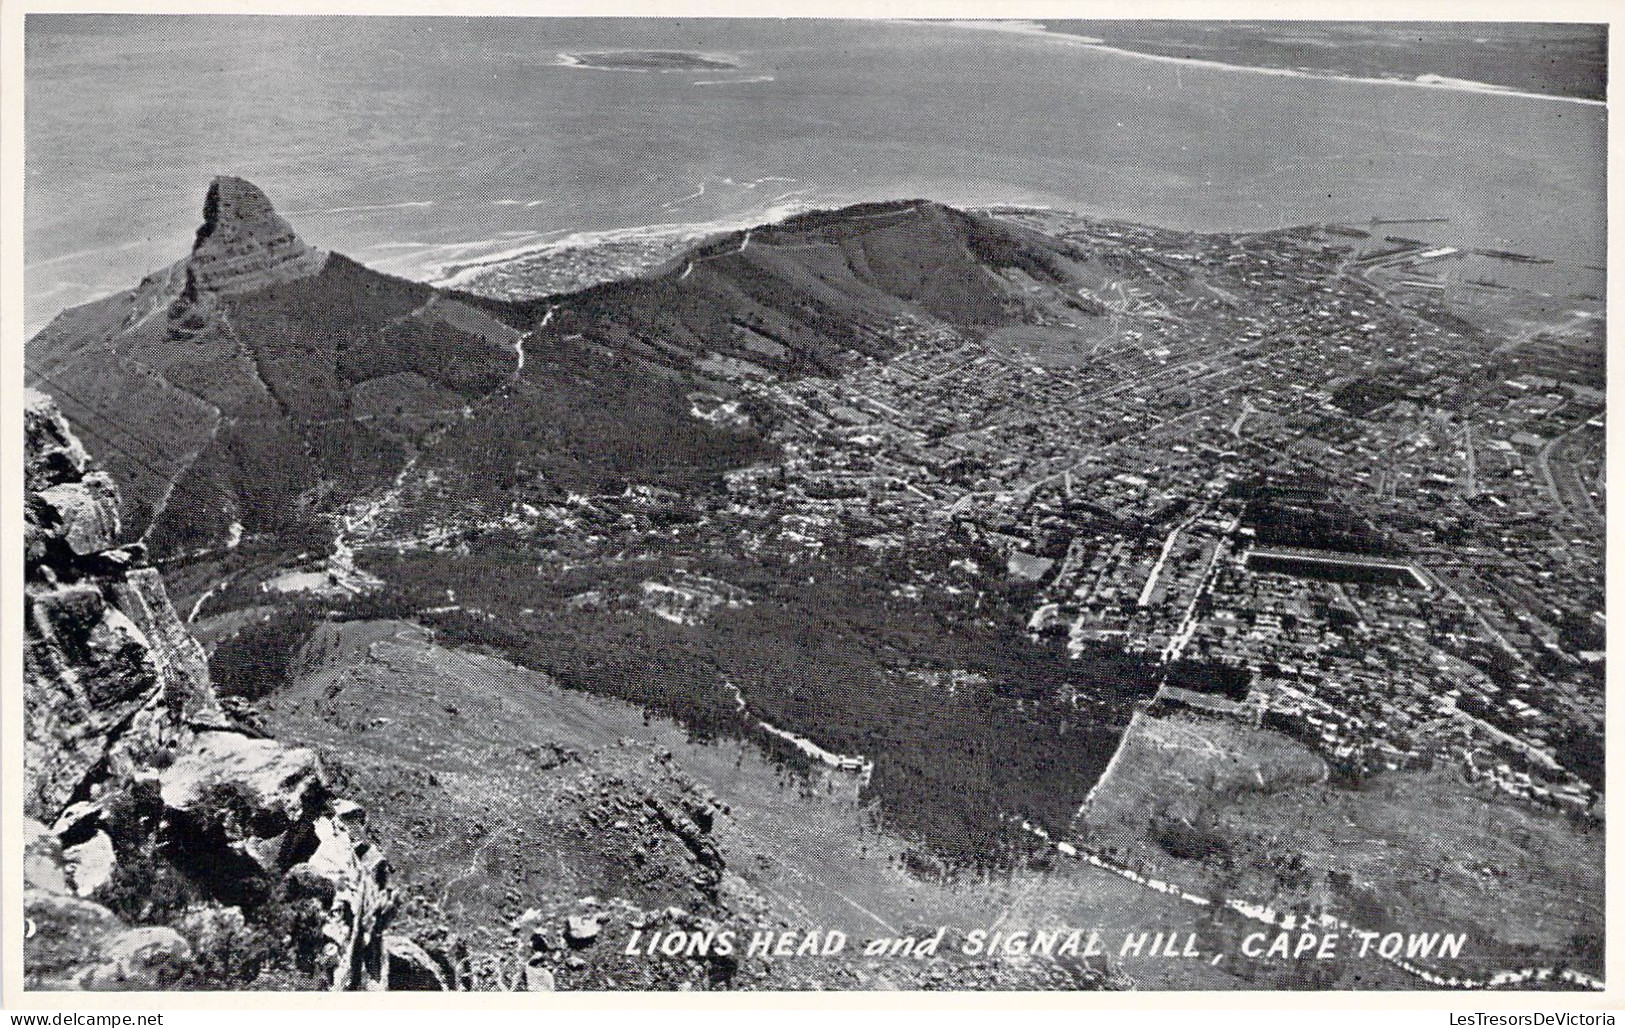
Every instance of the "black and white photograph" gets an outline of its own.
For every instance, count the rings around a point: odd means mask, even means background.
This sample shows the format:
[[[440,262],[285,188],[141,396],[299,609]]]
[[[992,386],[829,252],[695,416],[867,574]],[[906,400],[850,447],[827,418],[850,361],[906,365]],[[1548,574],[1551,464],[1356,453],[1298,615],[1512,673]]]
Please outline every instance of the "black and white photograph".
[[[770,17],[483,15],[29,11],[7,23],[21,33],[7,302],[7,652],[5,920],[19,927],[7,1003],[39,993],[422,992],[1548,993],[1547,1005],[1605,995],[1607,25],[1531,6],[1467,20],[1014,19],[989,3],[979,17]]]

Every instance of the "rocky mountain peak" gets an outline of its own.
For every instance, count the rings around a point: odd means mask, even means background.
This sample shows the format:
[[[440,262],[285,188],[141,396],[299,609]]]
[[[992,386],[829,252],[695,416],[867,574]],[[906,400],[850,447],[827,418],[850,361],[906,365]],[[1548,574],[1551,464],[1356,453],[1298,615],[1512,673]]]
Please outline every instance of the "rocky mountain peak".
[[[317,274],[327,259],[327,253],[307,245],[274,207],[265,193],[254,184],[236,176],[218,176],[213,180],[206,195],[199,229],[187,265],[189,290],[229,294],[245,292]]]
[[[277,214],[265,193],[250,181],[234,176],[217,176],[211,183],[207,192],[203,211],[204,223],[198,230],[198,244],[218,233],[229,235],[244,235],[268,229],[274,234],[291,233],[291,226]]]

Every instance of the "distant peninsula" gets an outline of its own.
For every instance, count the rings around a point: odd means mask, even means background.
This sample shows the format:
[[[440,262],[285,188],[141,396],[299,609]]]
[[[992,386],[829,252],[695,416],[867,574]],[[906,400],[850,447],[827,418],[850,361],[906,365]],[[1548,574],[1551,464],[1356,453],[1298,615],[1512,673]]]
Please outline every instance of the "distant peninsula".
[[[566,65],[613,70],[658,71],[726,70],[740,67],[736,60],[720,55],[680,51],[641,51],[620,50],[595,52],[561,53],[560,57]]]

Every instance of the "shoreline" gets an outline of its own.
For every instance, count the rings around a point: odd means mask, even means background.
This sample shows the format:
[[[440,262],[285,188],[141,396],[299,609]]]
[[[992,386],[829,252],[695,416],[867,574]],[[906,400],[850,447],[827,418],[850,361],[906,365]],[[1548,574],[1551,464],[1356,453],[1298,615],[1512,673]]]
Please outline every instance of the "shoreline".
[[[700,222],[668,222],[600,229],[569,229],[559,238],[543,242],[533,240],[471,260],[453,260],[422,265],[419,281],[440,288],[464,288],[469,279],[502,265],[553,253],[618,243],[696,240],[729,232],[739,231],[781,221],[811,208],[805,204],[784,202],[761,212]],[[451,244],[473,248],[492,240],[466,244]]]
[[[900,19],[898,23],[926,27],[945,27],[1047,39],[1074,48],[1169,64],[1230,72],[1251,73],[1302,79],[1372,85],[1382,85],[1500,97],[1556,101],[1606,108],[1607,100],[1528,91],[1430,73],[1413,78],[1364,76],[1232,63],[1199,58],[1178,57],[1111,45],[1098,38],[1053,31],[1034,21],[996,21]]]

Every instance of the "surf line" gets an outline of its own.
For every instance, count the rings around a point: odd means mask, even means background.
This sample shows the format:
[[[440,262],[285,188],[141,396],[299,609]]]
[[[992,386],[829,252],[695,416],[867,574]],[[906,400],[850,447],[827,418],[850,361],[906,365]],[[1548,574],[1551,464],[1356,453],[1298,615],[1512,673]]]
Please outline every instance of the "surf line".
[[[1055,32],[1030,23],[996,21],[980,24],[963,20],[940,22],[901,18],[898,23],[926,27],[950,27],[975,31],[996,31],[1044,39],[1062,45],[1129,58],[1230,72],[1250,73],[1333,82],[1339,82],[1451,91],[1482,96],[1543,100],[1606,107],[1608,101],[1585,97],[1528,91],[1430,73],[1410,78],[1398,77],[1360,76],[1256,65],[1248,65],[1141,51],[1110,45],[1099,38]]]

